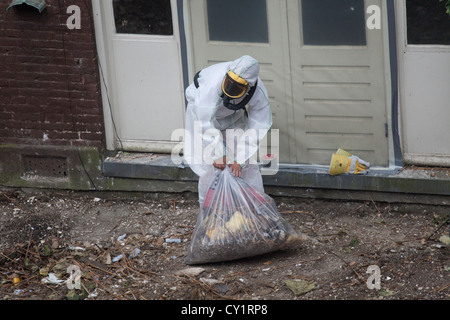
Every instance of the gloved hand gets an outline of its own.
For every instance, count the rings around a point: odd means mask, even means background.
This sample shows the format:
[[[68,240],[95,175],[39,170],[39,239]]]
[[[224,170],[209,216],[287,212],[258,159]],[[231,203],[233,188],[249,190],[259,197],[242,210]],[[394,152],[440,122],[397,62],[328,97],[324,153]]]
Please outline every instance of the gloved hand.
[[[229,165],[230,171],[235,177],[240,177],[242,172],[242,168],[235,160],[233,163]]]
[[[226,166],[227,160],[226,156],[222,156],[224,157],[217,159],[213,162],[213,166],[218,169],[223,170],[224,170]]]

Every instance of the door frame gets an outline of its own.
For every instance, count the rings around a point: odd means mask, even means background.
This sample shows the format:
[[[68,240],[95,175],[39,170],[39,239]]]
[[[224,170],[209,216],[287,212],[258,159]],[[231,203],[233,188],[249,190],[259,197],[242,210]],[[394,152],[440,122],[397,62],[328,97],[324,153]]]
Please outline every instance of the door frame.
[[[353,97],[361,99],[370,99],[371,110],[370,115],[374,120],[369,123],[373,130],[366,131],[374,135],[373,146],[377,151],[374,155],[382,155],[380,167],[392,166],[391,141],[392,135],[388,131],[391,126],[391,78],[387,75],[390,67],[389,50],[389,32],[387,15],[388,7],[385,1],[364,0],[364,16],[366,21],[369,16],[366,11],[371,4],[379,7],[381,11],[381,23],[380,30],[369,30],[365,25],[366,45],[340,45],[336,46],[318,45],[304,45],[302,32],[303,28],[302,18],[296,12],[303,9],[299,0],[294,6],[288,9],[290,15],[286,21],[295,21],[295,26],[289,33],[294,35],[294,41],[290,44],[291,56],[295,57],[297,52],[302,56],[296,63],[294,57],[291,62],[291,72],[293,79],[293,83],[300,83],[308,72],[300,69],[296,70],[296,66],[312,62],[313,66],[320,63],[330,52],[337,57],[336,64],[352,65],[353,61],[358,61],[355,66],[360,65],[371,64],[365,78],[361,76],[362,71],[358,70],[348,81],[355,81],[356,77],[372,84],[361,90],[353,90]],[[296,97],[309,98],[321,98],[317,88],[303,86],[301,93]],[[307,129],[303,137],[304,145],[297,146],[299,153],[301,148],[305,148],[304,152],[307,152],[306,148],[315,146],[307,136]],[[304,120],[304,127],[311,126],[304,116],[309,113],[305,110],[299,110],[298,123]],[[332,150],[336,138],[323,138],[325,145],[330,141],[328,148]],[[360,128],[354,133],[365,132],[365,126],[360,124]],[[318,56],[319,60],[310,57],[312,51],[316,53],[313,57]],[[366,95],[357,96],[362,90],[366,91]],[[315,76],[309,72],[308,79]],[[377,99],[371,98],[376,93]],[[361,142],[354,142],[362,146]],[[333,152],[328,149],[329,155]],[[309,112],[313,112],[311,106]],[[300,54],[300,50],[305,51]],[[338,88],[333,88],[338,92]],[[345,144],[340,146],[345,148]],[[354,115],[351,113],[346,116]]]
[[[405,105],[406,98],[405,83],[405,73],[406,69],[405,62],[405,54],[407,51],[420,53],[435,52],[438,50],[442,52],[450,53],[450,46],[446,45],[408,45],[407,40],[406,0],[395,1],[395,8],[397,24],[397,41],[398,47],[397,51],[399,87],[399,109],[400,117],[399,124],[401,133],[402,141],[400,142],[403,149],[403,160],[405,164],[432,166],[450,166],[450,156],[447,155],[414,153],[408,152],[407,129],[406,121],[404,116],[408,111]],[[442,10],[445,10],[444,5]]]
[[[107,150],[115,150],[118,145],[118,138],[115,133],[113,117],[112,116],[112,107],[110,103],[109,92],[108,88],[111,88],[109,73],[107,69],[107,50],[105,33],[107,28],[104,21],[101,6],[102,0],[92,0],[93,18],[94,22],[96,43],[98,59],[101,90],[103,112],[104,118],[105,138]]]
[[[117,91],[116,84],[114,80],[114,70],[112,70],[113,60],[112,42],[111,41],[114,31],[110,24],[110,18],[105,17],[105,0],[92,0],[92,7],[98,58],[104,120],[106,148],[108,150],[117,150],[129,149],[140,150],[145,143],[145,152],[171,153],[173,148],[180,142],[172,141],[158,141],[149,139],[144,142],[122,141],[118,135],[117,129],[120,124],[120,119],[117,117],[118,111],[117,99],[115,93]],[[186,87],[186,73],[184,28],[183,24],[182,7],[180,0],[171,0],[172,13],[173,19],[173,37],[177,41],[180,48],[179,52],[180,68],[180,81],[183,88]],[[184,104],[181,109],[184,117]],[[185,101],[183,97],[182,101]]]

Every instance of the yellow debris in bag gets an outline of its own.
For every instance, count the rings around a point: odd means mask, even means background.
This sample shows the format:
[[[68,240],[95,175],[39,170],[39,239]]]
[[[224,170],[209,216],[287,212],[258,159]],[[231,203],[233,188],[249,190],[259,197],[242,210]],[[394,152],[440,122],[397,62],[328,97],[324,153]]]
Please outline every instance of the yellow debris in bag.
[[[225,239],[227,235],[226,230],[219,226],[217,226],[217,227],[209,229],[206,233],[210,240],[214,242],[220,242]]]
[[[244,216],[238,211],[236,211],[231,218],[226,224],[227,227],[229,231],[233,233],[242,228],[246,224]]]

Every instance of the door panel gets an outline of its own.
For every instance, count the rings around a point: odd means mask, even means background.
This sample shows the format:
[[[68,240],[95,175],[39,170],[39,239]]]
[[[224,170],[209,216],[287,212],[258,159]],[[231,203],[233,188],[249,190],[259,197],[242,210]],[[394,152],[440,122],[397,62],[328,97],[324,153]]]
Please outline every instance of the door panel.
[[[424,165],[435,165],[446,166],[450,165],[450,145],[448,138],[448,120],[450,116],[449,102],[450,98],[449,84],[450,64],[450,18],[445,12],[444,2],[409,0],[396,2],[397,7],[400,35],[400,52],[401,100],[404,158],[406,163]]]
[[[170,142],[173,130],[184,127],[184,90],[182,82],[182,69],[177,20],[176,1],[159,0],[150,2],[145,0],[131,1],[114,0],[101,2],[107,32],[106,36],[109,80],[111,87],[110,91],[114,120],[120,142],[117,147],[130,151],[162,151],[169,152],[173,143]]]
[[[384,79],[385,68],[382,31],[367,31],[365,27],[365,6],[362,0],[333,1],[329,0],[309,1],[288,1],[288,22],[289,26],[295,122],[296,126],[304,130],[296,130],[297,160],[303,163],[328,164],[332,153],[341,147],[362,157],[373,165],[385,167],[388,163],[388,141],[385,133],[386,113],[386,97]],[[340,27],[336,24],[349,20],[354,21],[340,31],[333,31],[340,40],[327,36],[322,36],[315,31],[304,29],[316,27],[311,23],[302,23],[302,18],[312,14],[319,15],[315,19],[321,21],[324,34]],[[321,38],[320,45],[305,45],[305,35],[311,37],[311,33]],[[370,1],[370,4],[381,5],[381,1]],[[352,35],[347,34],[352,29],[359,30]],[[366,31],[363,36],[360,30]],[[339,36],[339,32],[346,35]]]

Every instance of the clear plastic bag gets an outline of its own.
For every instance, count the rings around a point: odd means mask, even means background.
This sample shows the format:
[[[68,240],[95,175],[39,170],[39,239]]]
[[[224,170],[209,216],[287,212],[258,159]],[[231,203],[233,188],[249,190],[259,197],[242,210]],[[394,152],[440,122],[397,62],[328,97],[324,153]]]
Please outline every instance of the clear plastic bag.
[[[310,238],[306,235],[296,232],[283,218],[279,213],[273,199],[267,195],[258,191],[252,187],[244,179],[234,177],[227,167],[223,172],[217,169],[196,222],[191,239],[190,249],[185,260],[186,264],[197,264],[233,260],[262,254],[294,246],[302,241]]]

